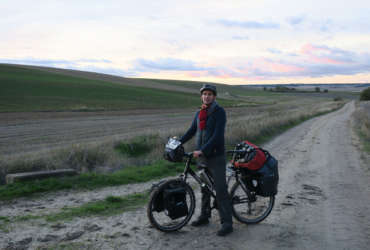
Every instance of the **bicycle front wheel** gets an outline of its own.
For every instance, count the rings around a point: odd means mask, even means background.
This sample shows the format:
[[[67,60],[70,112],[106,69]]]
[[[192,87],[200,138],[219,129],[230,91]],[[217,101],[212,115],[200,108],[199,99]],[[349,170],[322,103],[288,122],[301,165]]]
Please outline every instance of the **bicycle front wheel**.
[[[254,194],[250,194],[251,200],[246,193],[250,191],[246,189],[237,181],[233,186],[230,192],[230,195],[232,199],[232,208],[233,214],[236,219],[242,223],[249,224],[254,224],[258,223],[262,221],[269,215],[272,210],[274,203],[275,197],[271,196],[267,197],[257,196]]]
[[[164,232],[168,232],[175,231],[180,229],[188,223],[192,216],[194,212],[195,206],[195,197],[194,193],[192,189],[187,183],[180,179],[174,179],[166,181],[152,191],[150,197],[149,202],[147,208],[147,215],[150,222],[152,226],[159,230]],[[180,209],[184,209],[185,205],[187,210],[179,216],[178,215],[174,217],[166,206],[162,202],[167,202],[163,199],[163,195],[166,189],[168,189],[172,185],[177,186],[181,186],[184,192],[181,199],[183,204]]]

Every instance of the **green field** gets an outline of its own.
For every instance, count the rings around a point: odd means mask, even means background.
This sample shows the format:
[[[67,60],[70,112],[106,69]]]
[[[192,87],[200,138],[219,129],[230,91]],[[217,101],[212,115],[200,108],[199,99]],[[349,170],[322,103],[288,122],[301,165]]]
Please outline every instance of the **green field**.
[[[23,68],[19,66],[5,65],[0,65],[0,112],[37,111],[64,111],[115,110],[142,109],[165,108],[174,108],[195,107],[199,105],[199,96],[194,94],[160,89],[156,89],[154,83],[153,88],[129,86],[100,80],[95,80],[42,71],[40,70]],[[220,98],[219,101],[223,106],[234,106],[238,102]]]

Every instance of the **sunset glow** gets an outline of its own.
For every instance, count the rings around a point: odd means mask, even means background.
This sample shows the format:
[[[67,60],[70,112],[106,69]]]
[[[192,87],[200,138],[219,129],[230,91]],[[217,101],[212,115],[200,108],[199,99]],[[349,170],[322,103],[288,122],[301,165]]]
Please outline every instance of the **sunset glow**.
[[[26,64],[92,71],[129,77],[135,77],[206,81],[234,84],[283,83],[368,83],[370,75],[370,1],[310,1],[306,3],[289,0],[283,2],[275,1],[171,1],[167,0],[151,1],[144,0],[132,1],[109,0],[105,1],[57,1],[53,0],[27,1],[5,1],[0,2],[0,34],[0,63]]]

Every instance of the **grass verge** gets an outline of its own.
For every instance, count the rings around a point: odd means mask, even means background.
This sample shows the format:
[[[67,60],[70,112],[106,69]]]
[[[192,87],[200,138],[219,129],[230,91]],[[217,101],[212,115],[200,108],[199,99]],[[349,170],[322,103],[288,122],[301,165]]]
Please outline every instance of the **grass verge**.
[[[149,192],[140,193],[132,194],[122,197],[113,196],[109,196],[104,200],[94,202],[90,202],[78,207],[69,208],[65,208],[64,211],[54,214],[46,216],[46,220],[51,222],[55,221],[71,219],[75,217],[84,217],[89,216],[102,215],[107,216],[129,211],[134,210],[139,207],[143,206],[148,200],[149,196]]]
[[[252,115],[250,119],[240,119],[239,121],[233,122],[229,125],[229,130],[226,134],[226,143],[227,147],[234,147],[235,144],[245,139],[254,143],[260,145],[270,140],[274,137],[310,119],[336,111],[343,107],[345,103],[343,102],[338,103],[322,110],[313,110],[309,112],[302,112],[299,109],[297,112],[291,111],[291,114],[287,114],[276,112],[263,114],[255,119],[254,120]],[[280,118],[284,115],[284,119]]]
[[[140,167],[128,167],[116,172],[109,174],[86,173],[78,176],[59,178],[53,178],[35,181],[31,181],[20,183],[16,183],[0,186],[0,200],[9,200],[20,197],[31,196],[29,195],[45,192],[56,191],[64,189],[86,189],[90,190],[107,186],[112,186],[143,182],[149,181],[156,178],[170,176],[183,171],[183,163],[172,163],[161,160],[153,164]]]
[[[315,117],[321,116],[335,111],[338,110],[343,107],[343,105],[333,109],[333,110],[320,112],[310,116],[301,116],[294,120],[289,121],[286,123],[269,129],[265,131],[261,131],[261,135],[255,138],[256,145],[257,144],[262,144],[267,142],[273,138],[274,137],[302,123]]]
[[[354,113],[353,114],[354,127],[361,141],[363,150],[369,154],[370,154],[370,111],[369,113],[370,107],[370,101],[363,101],[356,103],[356,109]]]
[[[145,192],[141,193],[130,194],[122,197],[114,196],[108,196],[103,200],[92,202],[87,203],[82,205],[78,207],[70,207],[64,208],[59,212],[46,215],[28,215],[12,217],[8,217],[0,216],[0,230],[7,232],[7,226],[12,223],[17,222],[23,222],[31,220],[40,219],[44,219],[49,222],[54,222],[64,220],[70,220],[76,217],[86,217],[99,215],[100,216],[108,216],[118,214],[129,211],[131,211],[143,206],[144,204],[148,202],[149,196],[149,192]]]

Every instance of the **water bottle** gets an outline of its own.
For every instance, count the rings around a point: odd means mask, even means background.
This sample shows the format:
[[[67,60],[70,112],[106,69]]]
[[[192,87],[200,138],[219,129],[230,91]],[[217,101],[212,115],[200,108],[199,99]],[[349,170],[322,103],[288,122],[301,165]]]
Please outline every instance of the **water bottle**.
[[[204,169],[200,171],[199,174],[202,181],[206,183],[209,188],[212,188],[212,184],[207,174],[206,174]]]
[[[232,169],[233,166],[232,163],[228,162],[230,163],[227,163],[226,168],[226,177],[232,177],[234,175],[234,171]]]
[[[253,187],[257,187],[258,183],[257,180],[253,179],[252,182]]]

